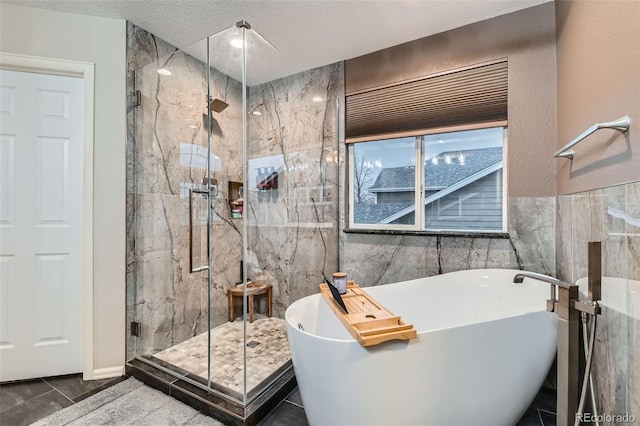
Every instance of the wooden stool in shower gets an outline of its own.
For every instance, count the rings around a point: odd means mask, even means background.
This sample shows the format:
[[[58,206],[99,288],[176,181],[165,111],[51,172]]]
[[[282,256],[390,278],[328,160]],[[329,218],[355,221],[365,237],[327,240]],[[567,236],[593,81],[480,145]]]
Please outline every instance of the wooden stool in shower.
[[[272,285],[264,282],[249,282],[247,285],[247,293],[249,317],[250,322],[254,322],[254,296],[266,295],[267,311],[267,316],[272,317]],[[242,299],[244,290],[244,285],[240,285],[228,289],[228,303],[229,321],[231,322],[235,320],[234,298],[238,297]]]

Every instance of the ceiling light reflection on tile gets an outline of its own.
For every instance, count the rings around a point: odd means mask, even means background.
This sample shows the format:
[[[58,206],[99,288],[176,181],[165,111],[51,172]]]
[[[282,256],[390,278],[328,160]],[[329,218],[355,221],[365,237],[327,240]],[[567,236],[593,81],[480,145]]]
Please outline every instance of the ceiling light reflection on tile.
[[[157,73],[164,76],[168,76],[172,75],[171,71],[165,68],[159,68],[157,71]]]

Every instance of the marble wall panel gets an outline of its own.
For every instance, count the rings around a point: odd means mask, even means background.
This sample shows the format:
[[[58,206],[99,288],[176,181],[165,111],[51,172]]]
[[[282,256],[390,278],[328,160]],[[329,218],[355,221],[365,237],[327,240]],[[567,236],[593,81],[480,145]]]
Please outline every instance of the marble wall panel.
[[[640,345],[640,313],[637,312],[640,310],[640,280],[634,280],[630,282],[629,295],[629,305],[633,305],[631,308],[634,314],[627,316],[628,320],[627,331],[628,331],[627,344],[628,361],[627,368],[628,375],[627,382],[627,410],[635,415],[637,419],[640,414],[640,350],[637,349]]]
[[[603,239],[603,251],[602,255],[603,263],[603,275],[611,277],[627,278],[627,249],[626,244],[628,240],[627,229],[627,222],[623,217],[619,217],[621,212],[626,212],[626,196],[625,185],[603,188],[606,199],[605,211],[601,214],[604,216],[606,232]]]
[[[555,240],[556,218],[556,199],[552,197],[526,198],[510,197],[508,203],[509,235],[514,247],[514,252],[519,256],[521,269],[547,274],[555,275],[556,267]]]
[[[127,167],[127,223],[126,227],[127,241],[127,324],[136,319],[135,290],[139,263],[136,254],[136,233],[135,229],[138,219],[136,212],[137,154],[135,116],[136,110],[133,104],[134,94],[136,87],[136,71],[152,63],[159,63],[160,58],[166,57],[178,49],[127,21],[127,88],[128,98],[127,113],[127,145],[126,149]],[[127,359],[131,359],[134,354],[134,346],[132,338],[127,344]]]
[[[285,282],[288,299],[282,298],[283,305],[287,306],[297,300],[308,295],[318,293],[318,284],[323,283],[322,279],[324,275],[330,277],[337,269],[337,248],[336,244],[337,238],[336,229],[315,227],[288,227],[289,251],[288,269]]]
[[[190,273],[189,257],[184,248],[188,246],[188,201],[177,196],[157,194],[139,194],[139,207],[138,212],[142,218],[138,223],[136,231],[136,297],[135,303],[137,318],[143,325],[142,337],[138,342],[138,349],[146,353],[153,353],[173,345],[202,331],[206,324],[201,308],[202,284],[206,277],[203,273]]]
[[[573,263],[572,242],[573,227],[572,216],[572,200],[571,196],[561,196],[557,198],[556,221],[556,264],[557,278],[569,282],[574,282],[572,267]]]
[[[627,328],[628,336],[628,358],[627,409],[640,419],[640,298],[640,182],[636,182],[626,185],[627,241],[627,256],[628,296],[627,300],[628,322]]]
[[[439,259],[441,259],[442,271],[444,273],[467,269],[498,268],[519,269],[513,248],[509,240],[500,238],[499,239],[459,237],[448,237],[442,239],[440,247]]]
[[[250,265],[249,275],[252,279],[269,282],[273,285],[274,315],[282,316],[289,304],[300,298],[317,292],[317,287],[322,281],[323,274],[329,276],[336,270],[337,260],[337,237],[335,228],[322,227],[311,224],[289,224],[291,225],[263,226],[252,227],[248,230],[251,235],[250,244],[251,253],[255,256],[254,262]]]
[[[289,222],[289,200],[285,199],[279,198],[279,194],[280,190],[275,189],[266,191],[249,191],[249,201],[246,206],[245,213],[252,226],[256,226],[263,225],[267,226],[284,225]]]
[[[286,226],[251,226],[249,230],[249,256],[251,261],[248,267],[250,280],[265,281],[273,285],[273,304],[274,312],[281,312],[287,306],[289,289],[287,279],[291,251],[288,231]]]
[[[202,275],[188,276],[188,263],[181,260],[176,260],[174,254],[169,250],[160,252],[156,252],[140,257],[139,264],[139,282],[141,282],[136,300],[137,313],[142,325],[142,338],[138,340],[138,348],[145,354],[150,354],[167,348],[185,340],[204,330],[201,328],[207,326],[200,307],[201,285]]]
[[[237,284],[241,279],[240,266],[242,258],[242,233],[241,220],[226,219],[214,223],[211,229],[211,296],[208,300],[206,296],[201,298],[203,303],[202,309],[205,313],[208,308],[204,302],[210,301],[211,321],[213,327],[228,321],[228,303],[227,290]],[[202,290],[205,294],[207,290],[207,283],[203,282]]]
[[[581,194],[576,195],[572,197],[572,245],[573,261],[572,276],[574,281],[587,276],[588,241],[604,241],[605,235],[604,223],[606,204],[606,198],[602,190],[597,190]]]
[[[608,308],[603,300],[602,314],[598,320],[594,350],[593,368],[592,372],[597,389],[599,413],[622,414],[627,413],[627,407],[628,347],[628,336],[627,332],[628,322],[626,315],[615,310]]]
[[[398,235],[347,234],[346,241],[349,249],[344,252],[343,262],[349,279],[353,280],[362,286],[372,286],[385,284],[437,274],[439,268],[436,244],[436,238],[426,238],[418,236]],[[366,259],[362,256],[366,252]]]
[[[287,306],[299,298],[315,293],[323,275],[331,275],[338,267],[338,177],[337,154],[341,122],[338,116],[340,110],[339,101],[344,95],[342,63],[330,65],[253,87],[249,91],[249,109],[251,113],[249,123],[249,199],[245,206],[249,223],[249,248],[255,258],[251,266],[252,271],[274,285],[274,314],[282,317]],[[256,188],[258,169],[272,167],[278,174],[278,188],[260,191]]]
[[[136,294],[138,263],[136,245],[136,229],[137,217],[135,213],[136,200],[137,196],[127,188],[126,204],[127,208],[126,217],[126,290],[126,311],[127,319],[126,324],[130,324],[136,320],[137,313],[136,304]],[[126,359],[128,360],[133,358],[135,351],[135,341],[128,335],[131,333],[126,333],[127,337],[126,352]],[[127,185],[129,185],[131,173],[127,169]],[[129,153],[127,153],[127,160],[129,160]]]
[[[254,257],[253,262],[249,267],[249,275],[252,279],[271,283],[273,287],[273,305],[274,315],[282,317],[289,304],[300,298],[318,292],[317,287],[322,281],[323,274],[329,276],[334,272],[337,259],[337,248],[335,244],[335,230],[328,228],[305,226],[259,226],[248,229],[251,235],[250,245],[251,249],[250,258]]]
[[[542,198],[516,198],[510,199],[509,237],[490,238],[479,236],[458,237],[454,236],[413,236],[349,233],[343,235],[341,255],[344,270],[365,282],[370,282],[374,285],[396,282],[465,269],[496,268],[524,269],[536,272],[551,273],[555,271],[555,201],[551,196]]]
[[[615,414],[629,413],[640,419],[639,381],[640,373],[639,351],[640,339],[638,331],[640,303],[640,282],[637,274],[640,258],[635,251],[640,213],[638,195],[639,184],[637,182],[560,197],[558,203],[557,249],[559,254],[558,267],[559,278],[574,281],[587,275],[587,241],[603,241],[602,259],[603,265],[602,298],[601,302],[602,314],[598,319],[594,355],[593,372],[597,390],[597,399],[600,413]]]
[[[633,280],[640,281],[640,182],[626,185],[627,215],[627,254],[628,278]],[[636,312],[640,314],[640,305],[635,305]]]
[[[177,48],[148,32],[130,22],[127,22],[127,66],[128,70],[137,70],[170,54],[178,50]]]
[[[222,198],[229,199],[228,188],[228,181],[242,182],[242,85],[233,79],[211,68],[210,77],[211,86],[210,93],[211,98],[223,100],[229,106],[220,113],[212,112],[211,117],[212,121],[211,152],[220,159],[213,162],[221,165],[221,170],[214,168],[212,175],[219,180]],[[203,86],[206,94],[206,80],[202,80]],[[231,193],[231,199],[236,199],[235,195]]]
[[[200,146],[206,130],[203,126],[202,111],[205,104],[206,92],[203,92],[200,82],[204,77],[204,68],[200,62],[182,52],[176,52],[160,64],[172,70],[172,76],[163,76],[157,73],[157,67],[153,64],[147,66],[138,71],[136,77],[136,86],[142,95],[142,105],[136,111],[136,140],[137,154],[136,159],[137,193],[151,193],[180,194],[182,182],[202,182],[203,170],[195,165],[202,157],[181,155],[185,150],[184,146]]]

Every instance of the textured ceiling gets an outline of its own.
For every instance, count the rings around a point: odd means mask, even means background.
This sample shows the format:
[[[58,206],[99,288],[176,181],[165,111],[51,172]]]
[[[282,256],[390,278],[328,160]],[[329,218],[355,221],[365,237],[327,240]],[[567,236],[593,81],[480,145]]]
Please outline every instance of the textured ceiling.
[[[283,76],[361,55],[482,20],[540,4],[551,0],[277,0],[3,0],[3,2],[73,13],[128,20],[181,49],[189,50],[189,46],[207,37],[225,30],[241,20],[249,22],[254,30],[276,47],[287,60],[278,60],[269,65],[269,75],[266,79]]]

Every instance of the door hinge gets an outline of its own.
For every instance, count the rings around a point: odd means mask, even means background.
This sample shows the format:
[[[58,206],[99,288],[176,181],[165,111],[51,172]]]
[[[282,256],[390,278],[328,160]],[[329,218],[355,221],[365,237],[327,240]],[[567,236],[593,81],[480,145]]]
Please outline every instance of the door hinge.
[[[141,92],[140,90],[135,90],[133,94],[133,107],[137,107],[136,108],[141,106],[142,97]]]
[[[130,328],[131,336],[139,337],[141,332],[141,326],[140,322],[134,321],[133,320],[130,324]]]

